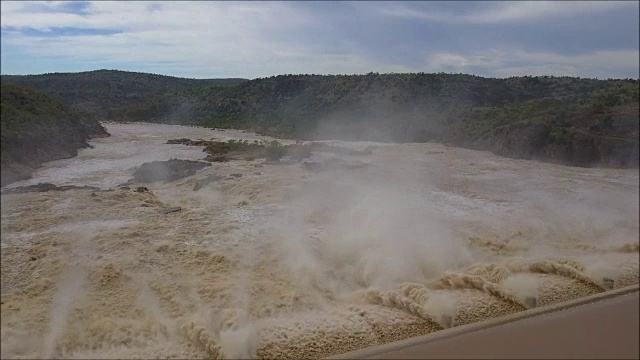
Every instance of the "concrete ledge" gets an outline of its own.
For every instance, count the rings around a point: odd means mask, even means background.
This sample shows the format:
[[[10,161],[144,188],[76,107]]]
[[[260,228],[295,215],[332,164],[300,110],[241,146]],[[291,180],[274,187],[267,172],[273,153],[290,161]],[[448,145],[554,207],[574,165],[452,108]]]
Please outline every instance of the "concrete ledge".
[[[459,358],[465,356],[455,349],[467,345],[471,346],[472,337],[478,338],[479,331],[484,330],[484,336],[492,337],[491,333],[499,333],[499,326],[510,324],[511,328],[502,331],[512,335],[516,333],[514,325],[518,326],[521,330],[526,330],[527,326],[526,321],[541,320],[530,328],[535,332],[531,337],[531,341],[537,341],[533,338],[539,338],[536,346],[541,349],[546,345],[539,341],[546,341],[541,337],[550,337],[551,331],[547,331],[541,328],[546,326],[552,330],[562,328],[553,322],[564,322],[569,325],[572,320],[567,317],[547,320],[551,316],[565,313],[578,319],[578,315],[560,311],[578,308],[583,311],[588,311],[587,318],[591,319],[591,312],[595,312],[607,319],[614,321],[608,314],[606,309],[595,303],[617,302],[610,304],[615,310],[630,312],[618,315],[619,319],[610,325],[596,323],[591,326],[587,325],[567,335],[587,337],[591,336],[588,341],[605,346],[602,338],[607,332],[616,333],[616,327],[626,327],[620,330],[633,333],[619,341],[626,341],[627,348],[630,340],[635,337],[635,349],[627,349],[625,354],[618,353],[609,355],[604,353],[603,357],[615,358],[625,357],[627,353],[632,357],[638,357],[638,295],[640,287],[637,285],[602,293],[566,302],[528,310],[506,316],[443,330],[426,335],[358,350],[331,357],[328,359],[395,358],[423,358],[435,356],[441,358],[448,355],[442,353],[445,346],[452,346],[453,342],[462,336],[468,340],[468,344],[457,344],[450,356]],[[500,338],[491,338],[487,341],[497,348],[511,345]],[[503,357],[536,357],[537,354],[519,354],[512,352],[508,356],[505,352]],[[577,357],[586,356],[578,349],[573,349],[569,352]],[[490,357],[501,357],[498,351],[491,351]],[[606,339],[610,347],[617,339]],[[595,352],[589,352],[586,357],[596,356]],[[471,357],[482,357],[481,353],[475,353]],[[542,351],[537,356],[546,356]],[[594,327],[598,328],[600,333],[595,332]],[[563,357],[556,354],[549,357]],[[522,324],[512,324],[522,320]],[[540,321],[549,321],[541,325]],[[584,305],[595,304],[590,307]],[[471,348],[466,352],[473,352]],[[628,324],[622,323],[624,319]],[[586,333],[590,329],[592,333]],[[635,330],[630,327],[635,326]]]

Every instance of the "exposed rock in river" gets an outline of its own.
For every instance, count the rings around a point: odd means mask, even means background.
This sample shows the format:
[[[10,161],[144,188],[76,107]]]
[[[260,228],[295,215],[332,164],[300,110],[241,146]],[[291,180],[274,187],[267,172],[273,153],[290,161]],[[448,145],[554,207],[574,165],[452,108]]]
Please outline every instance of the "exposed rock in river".
[[[171,182],[182,178],[194,175],[199,170],[207,166],[211,166],[211,164],[207,162],[186,160],[175,159],[171,159],[167,161],[156,161],[142,164],[134,173],[134,181],[142,183],[149,183],[157,181]]]
[[[91,186],[79,186],[73,185],[59,186],[49,183],[39,183],[39,184],[8,189],[3,189],[1,194],[13,194],[35,192],[61,191],[65,191],[75,189],[85,190],[100,191],[100,188]]]

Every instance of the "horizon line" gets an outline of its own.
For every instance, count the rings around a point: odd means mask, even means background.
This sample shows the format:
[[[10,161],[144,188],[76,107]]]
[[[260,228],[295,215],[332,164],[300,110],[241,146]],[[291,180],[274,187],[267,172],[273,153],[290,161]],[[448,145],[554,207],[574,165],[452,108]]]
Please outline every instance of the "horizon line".
[[[237,77],[210,77],[202,78],[186,77],[156,73],[148,72],[126,70],[101,68],[92,70],[78,71],[34,73],[22,74],[9,74],[1,73],[0,76],[36,76],[86,73],[104,71],[135,73],[184,79],[193,80],[245,80],[249,81],[284,76],[356,76],[379,75],[423,74],[432,75],[463,75],[491,79],[528,78],[571,78],[580,79],[599,80],[603,81],[610,80],[627,80],[640,81],[640,78],[635,79],[630,77],[626,78],[611,78],[585,77],[565,75],[516,75],[501,77],[496,77],[484,76],[471,73],[437,72],[377,72],[371,71],[367,73],[337,74],[339,73],[329,74],[301,73],[299,74],[285,73],[267,76],[251,78]]]

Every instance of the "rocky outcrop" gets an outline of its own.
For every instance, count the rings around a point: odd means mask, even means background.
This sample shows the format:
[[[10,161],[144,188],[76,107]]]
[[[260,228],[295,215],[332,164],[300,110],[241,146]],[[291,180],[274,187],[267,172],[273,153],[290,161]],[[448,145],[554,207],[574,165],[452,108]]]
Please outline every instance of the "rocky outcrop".
[[[27,186],[18,187],[7,189],[2,190],[1,194],[15,194],[35,192],[63,191],[74,190],[78,189],[83,190],[100,191],[100,188],[91,186],[81,186],[71,185],[59,186],[49,183],[39,183],[39,184]]]
[[[576,110],[561,124],[555,124],[551,121],[542,121],[535,123],[521,121],[509,123],[489,129],[480,135],[464,128],[460,128],[458,132],[447,139],[449,145],[460,146],[480,150],[490,151],[498,155],[512,158],[536,160],[581,167],[600,166],[622,168],[638,168],[639,164],[638,104],[628,104],[624,106],[612,107],[608,113],[598,114],[590,113],[583,109]]]
[[[207,166],[212,166],[207,162],[175,159],[171,159],[167,161],[156,161],[142,164],[133,174],[135,182],[144,183],[149,183],[159,181],[169,182],[193,175],[199,170]]]
[[[181,144],[189,146],[207,146],[210,142],[211,141],[199,140],[193,140],[186,138],[183,138],[179,139],[171,139],[167,141],[167,144]]]

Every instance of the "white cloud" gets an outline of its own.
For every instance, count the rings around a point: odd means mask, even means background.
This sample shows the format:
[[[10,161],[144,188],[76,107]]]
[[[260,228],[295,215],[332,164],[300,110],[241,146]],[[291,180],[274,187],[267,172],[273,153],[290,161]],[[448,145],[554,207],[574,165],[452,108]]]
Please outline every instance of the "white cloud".
[[[89,28],[96,29],[116,29],[130,31],[137,31],[161,28],[169,29],[182,28],[191,28],[195,31],[204,27],[224,30],[223,23],[236,22],[234,26],[247,26],[268,22],[275,24],[280,23],[286,23],[287,18],[276,20],[275,16],[279,11],[288,10],[278,4],[268,6],[264,3],[243,4],[239,3],[213,2],[179,2],[101,1],[90,2],[85,14],[80,14],[30,10],[30,5],[36,4],[41,5],[47,4],[46,8],[52,9],[59,8],[43,2],[29,2],[7,5],[3,0],[1,18],[2,27],[27,28],[42,30],[59,27]]]
[[[512,22],[524,22],[550,18],[567,17],[591,13],[600,13],[604,11],[620,8],[628,8],[632,11],[638,11],[638,1],[506,1],[502,2],[490,2],[491,6],[477,11],[470,11],[464,14],[456,14],[448,12],[418,9],[399,4],[383,4],[377,10],[384,15],[403,18],[411,18],[450,23],[487,24],[494,24]]]
[[[183,67],[176,72],[183,74],[199,72],[203,76],[230,76],[255,77],[268,76],[279,73],[365,73],[371,71],[411,71],[402,65],[386,64],[349,52],[338,54],[316,53],[311,46],[294,45],[274,40],[272,35],[282,31],[294,31],[301,26],[312,24],[317,20],[282,3],[180,2],[100,2],[90,4],[86,15],[58,13],[29,13],[17,6],[5,12],[3,2],[2,26],[43,30],[59,27],[68,27],[118,30],[122,32],[110,35],[36,36],[13,33],[4,40],[6,44],[19,47],[29,54],[43,58],[65,58],[82,61],[127,63],[147,66],[149,71],[164,72],[178,64]]]
[[[495,8],[486,11],[465,16],[465,20],[475,23],[494,23],[534,20],[545,18],[574,16],[586,13],[598,13],[615,8],[628,7],[637,7],[637,2],[621,1],[519,1],[517,2],[503,2],[500,7]]]
[[[402,63],[403,59],[391,56],[396,60],[383,61],[359,52],[356,40],[345,36],[331,39],[333,43],[292,42],[281,40],[306,29],[321,31],[334,25],[320,17],[285,2],[170,2],[92,1],[83,12],[77,14],[65,12],[68,2],[11,2],[1,1],[3,59],[9,46],[35,58],[77,62],[85,64],[128,64],[138,70],[182,76],[211,77],[259,77],[285,73],[351,73],[427,71],[466,72],[489,76],[502,76],[546,73],[578,76],[623,77],[631,72],[637,74],[638,50],[599,52],[576,56],[521,51],[443,52],[428,55],[425,65],[408,66]],[[550,16],[566,16],[624,6],[638,6],[637,2],[502,2],[478,12],[455,16],[449,13],[433,13],[421,12],[399,5],[369,3],[374,11],[380,10],[391,16],[417,17],[448,22],[465,22],[480,23],[530,20]],[[55,29],[62,27],[113,30],[119,33],[106,35],[56,35]],[[25,29],[49,31],[47,35],[26,35]]]
[[[640,61],[640,50],[614,50],[596,51],[586,54],[568,55],[540,52],[530,52],[518,49],[508,51],[502,50],[491,50],[479,52],[463,53],[454,53],[442,52],[427,56],[426,66],[428,71],[441,72],[483,73],[488,76],[502,77],[532,75],[545,75],[591,77],[603,78],[616,77],[626,77],[630,73],[635,73],[638,78],[638,65]]]

